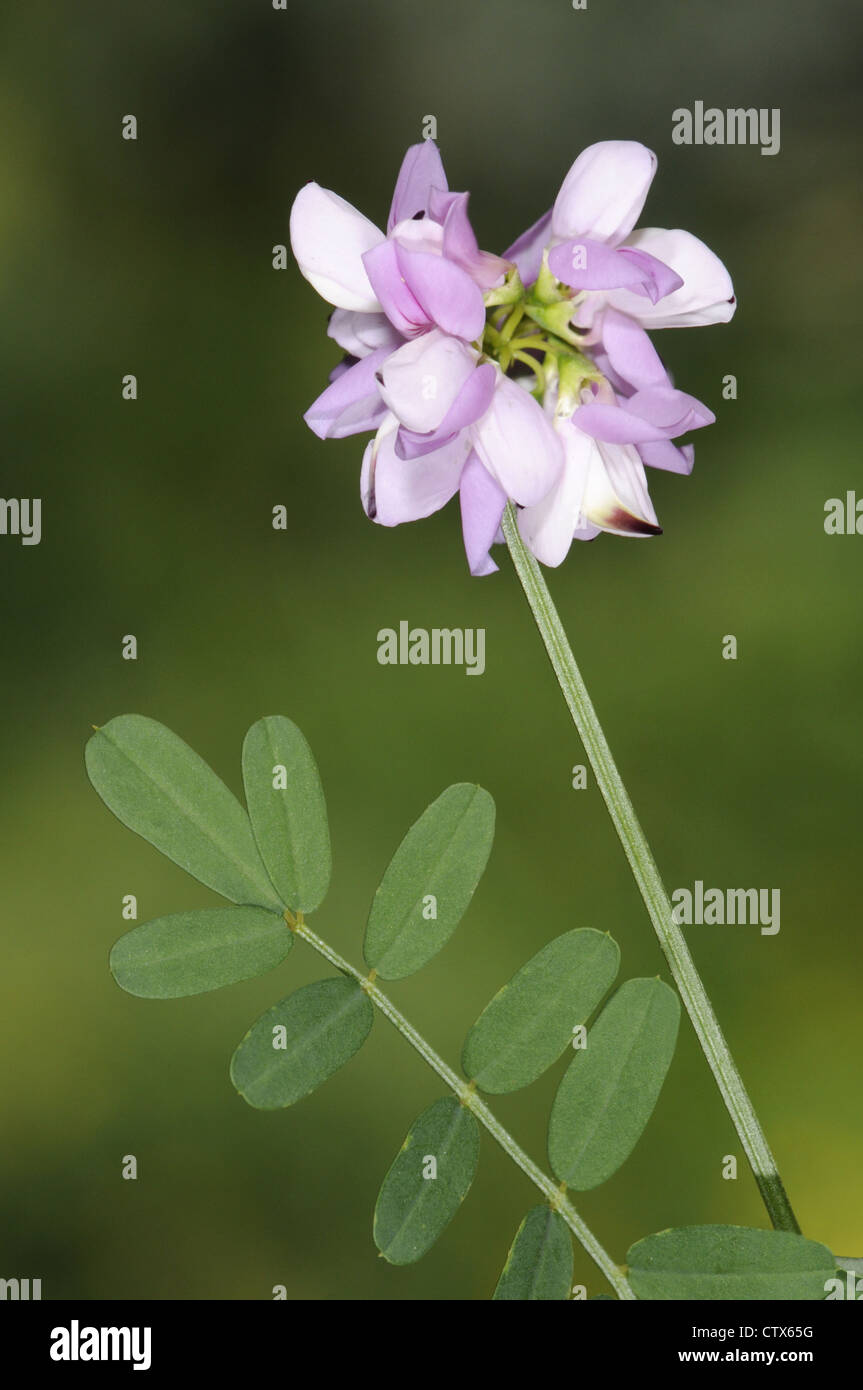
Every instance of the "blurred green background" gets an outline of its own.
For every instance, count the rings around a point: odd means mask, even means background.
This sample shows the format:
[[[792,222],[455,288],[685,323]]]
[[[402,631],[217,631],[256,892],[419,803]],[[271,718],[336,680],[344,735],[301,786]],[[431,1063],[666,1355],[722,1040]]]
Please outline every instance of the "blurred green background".
[[[0,538],[4,694],[2,830],[4,905],[0,1182],[2,1276],[42,1277],[44,1298],[268,1298],[275,1283],[299,1299],[487,1299],[533,1190],[489,1140],[470,1199],[430,1257],[401,1271],[376,1258],[370,1223],[377,1188],[412,1119],[441,1088],[384,1020],[351,1065],[299,1107],[275,1115],[250,1111],[229,1086],[228,1057],[252,1020],[273,1001],[323,971],[301,948],[273,976],[185,1002],[142,1002],[120,993],[106,969],[125,894],[137,894],[140,920],[216,900],[113,819],[86,783],[82,753],[91,725],[132,710],[161,719],[193,744],[238,792],[241,736],[262,713],[290,714],[315,748],[328,794],[337,872],[316,927],[355,960],[372,891],[402,833],[446,783],[476,778],[496,796],[499,832],[488,872],[452,944],[392,997],[451,1061],[485,1001],[546,940],[575,925],[609,929],[622,945],[624,975],[667,973],[596,789],[572,791],[569,770],[583,758],[504,553],[495,578],[467,576],[456,509],[391,532],[366,521],[357,498],[362,441],[320,444],[300,419],[336,359],[322,303],[295,269],[271,269],[296,189],[314,177],[383,222],[401,155],[433,113],[452,188],[469,187],[480,244],[498,251],[547,207],[578,150],[599,138],[637,138],[658,151],[660,168],[642,222],[693,230],[729,263],[741,306],[732,324],[657,339],[680,384],[716,409],[690,479],[651,474],[662,538],[578,546],[549,582],[668,885],[780,887],[782,930],[693,927],[690,940],[806,1230],[842,1254],[863,1254],[859,911],[861,538],[825,536],[824,501],[862,485],[859,434],[860,221],[858,64],[863,14],[856,3],[591,0],[583,13],[564,0],[372,0],[270,8],[269,1],[104,3],[8,7],[0,24],[0,352],[3,495],[43,497],[42,545]],[[578,1205],[616,1257],[648,1231],[693,1222],[765,1223],[754,1185],[687,1023],[652,1125],[626,1166]],[[469,680],[459,668],[380,668],[375,633],[405,617],[415,625],[487,628],[487,674]],[[751,148],[673,146],[671,112],[693,104],[781,108],[781,153],[772,159]],[[502,1098],[495,1109],[539,1160],[559,1068],[526,1093]],[[603,1282],[579,1251],[575,1270],[593,1294]],[[121,400],[121,377],[138,375],[139,401]],[[740,1157],[738,1181],[721,1180],[723,1155]],[[138,116],[138,142],[120,139],[124,114]],[[271,530],[272,506],[288,506],[288,532]],[[138,1182],[121,1180],[122,1156],[138,1156]],[[125,633],[139,638],[138,662],[120,659]],[[721,401],[724,374],[738,376],[739,400]],[[722,636],[737,635],[739,660],[721,660]]]

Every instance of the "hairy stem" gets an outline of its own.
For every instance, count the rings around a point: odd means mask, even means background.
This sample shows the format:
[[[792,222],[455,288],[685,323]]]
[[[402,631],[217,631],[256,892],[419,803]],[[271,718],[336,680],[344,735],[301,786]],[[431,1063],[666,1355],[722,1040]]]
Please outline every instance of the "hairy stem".
[[[515,567],[573,721],[583,743],[607,807],[672,974],[751,1167],[774,1228],[798,1232],[799,1227],[756,1113],[729,1049],[680,927],[675,923],[668,894],[609,747],[538,563],[527,549],[521,537],[514,508],[510,502],[503,513],[503,531]]]
[[[286,911],[285,917],[292,931],[341,972],[356,979],[372,1002],[410,1044],[464,1106],[469,1109],[501,1147],[541,1192],[551,1207],[559,1213],[585,1250],[600,1269],[621,1300],[634,1300],[635,1296],[625,1276],[583,1221],[565,1194],[565,1188],[557,1185],[533,1162],[496,1118],[471,1084],[460,1078],[397,1009],[371,978],[365,976],[306,925],[300,913],[296,918]]]

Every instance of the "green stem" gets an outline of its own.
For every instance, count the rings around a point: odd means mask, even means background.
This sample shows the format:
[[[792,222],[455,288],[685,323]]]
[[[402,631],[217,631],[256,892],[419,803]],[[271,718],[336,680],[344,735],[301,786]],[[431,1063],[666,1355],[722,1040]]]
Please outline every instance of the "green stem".
[[[607,807],[672,974],[751,1167],[774,1228],[798,1232],[799,1227],[756,1113],[729,1049],[680,927],[674,921],[671,905],[656,864],[601,727],[538,563],[527,549],[521,537],[512,503],[504,511],[503,530],[515,567],[572,718],[583,743]]]
[[[301,918],[294,919],[286,913],[286,919],[292,930],[339,971],[355,978],[372,1001],[466,1108],[470,1110],[501,1147],[542,1193],[552,1208],[556,1210],[602,1272],[621,1300],[634,1300],[635,1296],[626,1278],[581,1218],[564,1193],[525,1153],[493,1114],[471,1085],[458,1076],[432,1048],[369,977],[365,976],[308,927]]]

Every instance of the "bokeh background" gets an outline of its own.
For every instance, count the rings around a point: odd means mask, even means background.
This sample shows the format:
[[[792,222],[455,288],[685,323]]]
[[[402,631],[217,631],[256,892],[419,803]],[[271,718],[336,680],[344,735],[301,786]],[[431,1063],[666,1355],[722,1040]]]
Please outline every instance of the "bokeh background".
[[[599,138],[639,138],[660,155],[644,221],[694,230],[726,259],[741,305],[733,324],[662,336],[660,345],[680,383],[714,407],[719,422],[699,438],[694,476],[652,475],[662,538],[578,546],[549,582],[668,884],[779,887],[782,930],[693,927],[691,942],[807,1233],[846,1255],[862,1254],[860,1040],[861,538],[824,535],[824,501],[863,486],[859,436],[861,11],[855,0],[593,1],[580,13],[565,0],[333,0],[274,11],[267,0],[174,0],[125,6],[8,6],[0,23],[0,413],[4,495],[43,498],[43,543],[34,548],[0,537],[4,706],[0,814],[4,906],[0,1179],[0,1275],[42,1278],[44,1298],[268,1298],[277,1283],[294,1299],[487,1299],[533,1190],[489,1140],[471,1196],[434,1252],[414,1268],[395,1270],[376,1257],[370,1223],[377,1188],[411,1121],[441,1087],[382,1019],[358,1057],[312,1098],[281,1114],[254,1113],[232,1092],[226,1067],[235,1044],[262,1009],[323,969],[301,948],[273,975],[195,1000],[145,1003],[120,993],[106,969],[125,894],[137,894],[140,920],[216,900],[113,819],[87,784],[81,754],[91,726],[132,710],[161,719],[193,744],[238,792],[241,736],[262,713],[290,714],[316,749],[331,810],[336,875],[317,927],[356,960],[369,900],[394,847],[423,807],[451,780],[478,779],[498,801],[497,846],[472,907],[445,953],[391,994],[452,1061],[487,998],[547,939],[576,925],[610,930],[622,946],[624,975],[667,973],[596,789],[572,791],[569,770],[583,758],[505,555],[493,579],[467,576],[456,509],[390,532],[367,522],[357,500],[361,441],[320,444],[300,419],[335,360],[323,305],[294,268],[272,270],[296,189],[313,177],[383,221],[401,155],[433,113],[452,187],[469,187],[480,244],[499,250],[547,207],[577,151]],[[627,1165],[579,1206],[614,1254],[653,1229],[693,1222],[765,1223],[754,1185],[688,1024],[653,1122]],[[415,625],[487,628],[487,672],[378,666],[376,632],[405,618]],[[695,102],[781,108],[781,152],[672,145],[671,111]],[[495,1108],[537,1158],[560,1069]],[[575,1271],[595,1294],[603,1281],[578,1251]],[[121,400],[121,377],[138,375],[138,402]],[[138,116],[138,142],[120,139],[124,114]],[[122,1156],[138,1156],[138,1182],[121,1180]],[[138,636],[138,662],[120,659],[125,633]],[[721,1180],[724,1155],[740,1157],[738,1181]],[[724,374],[738,376],[738,401],[720,399]],[[737,635],[738,661],[721,659],[723,635]],[[277,503],[289,508],[287,533],[270,527]]]

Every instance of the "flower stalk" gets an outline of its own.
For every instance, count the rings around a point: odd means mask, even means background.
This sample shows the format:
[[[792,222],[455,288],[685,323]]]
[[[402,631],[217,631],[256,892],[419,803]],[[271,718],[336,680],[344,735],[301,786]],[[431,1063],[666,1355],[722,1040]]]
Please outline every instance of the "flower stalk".
[[[514,506],[508,503],[501,523],[510,554],[576,729],[580,737],[663,952],[754,1175],[770,1219],[775,1229],[796,1232],[800,1229],[778,1171],[776,1163],[681,930],[674,920],[671,904],[653,856],[615,762],[538,563],[523,543]]]

